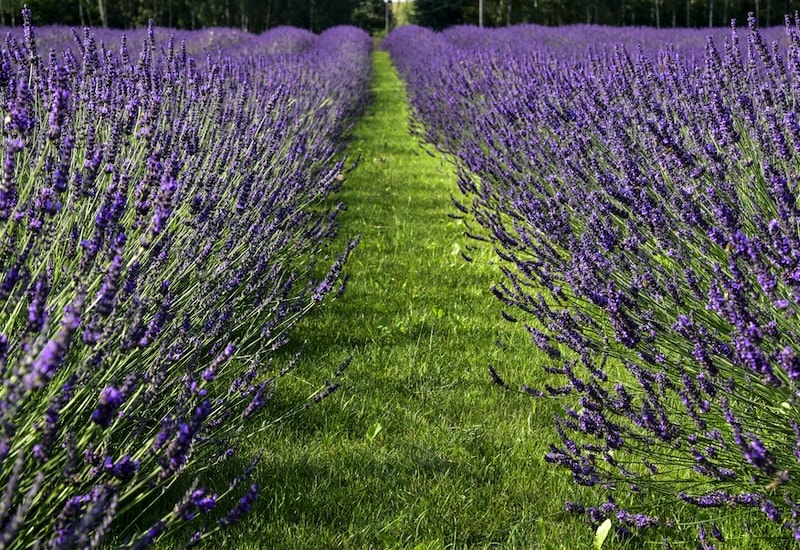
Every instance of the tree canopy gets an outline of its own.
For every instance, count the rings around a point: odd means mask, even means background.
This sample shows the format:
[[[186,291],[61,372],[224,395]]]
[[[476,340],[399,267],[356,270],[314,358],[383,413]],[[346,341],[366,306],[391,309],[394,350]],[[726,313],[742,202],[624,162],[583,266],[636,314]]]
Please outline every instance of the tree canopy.
[[[334,25],[356,23],[369,31],[384,27],[384,0],[0,0],[0,23],[7,25],[16,25],[21,23],[20,11],[27,2],[33,13],[33,22],[38,25],[57,23],[68,25],[125,28],[144,26],[151,18],[157,26],[191,29],[218,26],[238,28],[252,32],[260,32],[266,29],[282,25],[290,25],[318,32]]]
[[[748,12],[754,12],[761,26],[783,25],[785,15],[792,15],[800,6],[797,1],[783,0],[483,0],[485,25],[500,26],[525,22],[552,25],[583,23],[621,26],[632,25],[666,27],[689,27],[728,26],[733,18],[741,25],[746,24]],[[437,29],[461,23],[477,24],[479,0],[415,0],[417,23]]]
[[[26,2],[32,10],[35,25],[57,23],[74,26],[106,26],[120,28],[143,26],[151,19],[159,26],[192,29],[214,26],[234,27],[256,33],[280,25],[290,25],[318,32],[326,28],[341,24],[353,24],[372,32],[379,32],[385,28],[386,7],[384,0],[0,0],[0,25],[17,25],[21,23],[20,11]],[[785,14],[793,14],[800,4],[790,0],[483,0],[485,25],[498,26],[521,23],[556,25],[579,23],[673,27],[726,26],[733,17],[743,25],[748,12],[754,12],[762,26],[783,24]],[[414,0],[414,22],[436,29],[464,23],[478,24],[479,0]]]

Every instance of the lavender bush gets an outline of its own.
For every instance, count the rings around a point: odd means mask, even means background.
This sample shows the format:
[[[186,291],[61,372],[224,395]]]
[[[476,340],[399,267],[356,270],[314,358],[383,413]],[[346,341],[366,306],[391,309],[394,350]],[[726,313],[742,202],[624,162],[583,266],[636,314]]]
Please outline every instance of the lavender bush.
[[[723,537],[715,521],[747,510],[788,537],[800,538],[800,326],[797,315],[800,302],[800,122],[800,22],[787,20],[786,28],[759,31],[753,18],[743,34],[735,29],[700,40],[702,31],[613,30],[589,27],[550,30],[531,26],[491,31],[459,27],[441,34],[414,27],[396,29],[384,42],[408,85],[420,136],[456,157],[465,204],[455,204],[483,228],[473,236],[492,242],[503,262],[504,281],[492,290],[506,306],[505,319],[524,323],[545,359],[549,383],[540,388],[522,387],[533,395],[561,400],[564,411],[553,419],[557,438],[544,460],[567,470],[576,484],[594,488],[595,502],[566,502],[566,510],[583,514],[596,526],[610,518],[621,536],[649,527],[675,537],[674,511],[690,505],[698,508],[696,534],[705,549]],[[491,367],[495,382],[506,384]]]
[[[370,40],[364,32],[350,27],[335,28],[316,36],[298,29],[280,29],[257,36],[218,29],[156,41],[154,30],[136,31],[142,42],[133,46],[122,33],[41,29],[47,40],[39,46],[27,12],[23,32],[9,32],[0,53],[0,82],[3,168],[0,190],[0,535],[0,547],[45,546],[55,548],[99,546],[111,532],[114,546],[143,548],[168,531],[194,524],[194,542],[237,521],[258,495],[246,469],[223,491],[203,484],[207,471],[236,455],[239,441],[279,420],[265,408],[279,379],[293,364],[273,352],[287,342],[289,328],[332,291],[341,290],[340,274],[354,240],[326,267],[324,257],[340,209],[330,197],[342,184],[344,136],[367,100]],[[174,509],[147,525],[135,520],[146,507],[167,510]],[[336,381],[321,384],[318,398],[335,390]]]

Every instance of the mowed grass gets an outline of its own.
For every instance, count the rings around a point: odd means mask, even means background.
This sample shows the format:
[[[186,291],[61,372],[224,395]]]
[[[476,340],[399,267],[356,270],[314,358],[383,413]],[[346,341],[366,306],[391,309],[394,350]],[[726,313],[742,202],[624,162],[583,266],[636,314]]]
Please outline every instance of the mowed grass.
[[[563,512],[563,501],[572,484],[568,475],[545,464],[542,457],[552,437],[552,415],[557,405],[492,385],[486,366],[492,364],[518,382],[537,382],[541,362],[523,329],[501,319],[499,304],[488,289],[500,276],[489,249],[468,252],[475,260],[468,264],[459,253],[475,243],[464,236],[463,222],[447,216],[455,212],[449,197],[458,192],[451,166],[443,158],[426,154],[408,131],[408,113],[402,84],[384,52],[374,52],[374,103],[353,132],[348,158],[358,160],[358,167],[348,175],[341,198],[349,207],[341,218],[341,242],[358,233],[362,237],[345,270],[351,277],[346,293],[338,300],[325,304],[297,327],[296,338],[307,342],[292,384],[279,387],[274,408],[311,394],[319,385],[319,372],[333,371],[349,355],[354,356],[341,389],[322,402],[281,423],[252,444],[252,449],[267,448],[254,476],[262,491],[250,517],[218,542],[230,548],[389,548],[584,547],[591,542],[591,528]]]

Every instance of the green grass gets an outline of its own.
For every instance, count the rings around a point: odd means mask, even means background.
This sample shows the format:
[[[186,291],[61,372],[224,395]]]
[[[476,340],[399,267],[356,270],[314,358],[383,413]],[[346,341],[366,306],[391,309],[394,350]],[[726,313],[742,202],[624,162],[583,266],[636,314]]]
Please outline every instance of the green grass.
[[[504,371],[513,371],[519,383],[539,376],[539,360],[521,327],[517,330],[501,319],[498,304],[488,289],[499,275],[488,249],[470,253],[476,260],[468,265],[459,252],[473,243],[463,235],[462,221],[451,219],[450,195],[458,192],[451,166],[441,158],[427,155],[408,131],[408,114],[402,86],[385,52],[375,52],[374,103],[354,130],[348,156],[359,164],[348,176],[341,198],[349,207],[341,219],[342,240],[358,233],[363,238],[347,265],[351,281],[343,297],[322,307],[302,323],[295,335],[307,343],[293,388],[278,389],[277,405],[316,388],[302,379],[303,373],[335,368],[350,353],[354,357],[341,390],[321,403],[281,424],[253,446],[266,445],[266,453],[255,475],[263,491],[248,520],[221,541],[226,547],[247,548],[410,548],[561,547],[560,539],[584,546],[592,540],[587,526],[563,513],[564,491],[572,491],[567,477],[543,463],[542,455],[553,434],[551,404],[493,386],[486,370],[489,363]]]

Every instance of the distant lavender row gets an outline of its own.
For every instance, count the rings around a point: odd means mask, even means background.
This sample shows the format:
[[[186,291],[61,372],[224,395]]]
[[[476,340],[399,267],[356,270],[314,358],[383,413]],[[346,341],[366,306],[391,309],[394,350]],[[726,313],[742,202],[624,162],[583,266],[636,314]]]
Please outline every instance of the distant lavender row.
[[[730,29],[723,28],[685,29],[658,29],[651,27],[613,27],[590,25],[573,25],[565,27],[546,27],[535,25],[518,25],[496,29],[467,26],[457,26],[444,30],[441,35],[449,44],[461,50],[510,50],[516,53],[549,50],[563,59],[578,62],[584,60],[589,50],[598,48],[603,49],[623,44],[633,49],[639,49],[651,56],[668,47],[692,61],[697,57],[702,60],[706,42],[709,37],[720,43],[730,35]],[[783,28],[762,29],[762,33],[768,42],[776,40],[784,46],[789,43]]]
[[[371,39],[362,31],[349,27],[334,28],[316,36],[299,29],[278,29],[258,36],[218,29],[176,35],[159,43],[152,29],[128,33],[42,29],[45,45],[37,43],[38,30],[27,25],[17,36],[9,34],[0,52],[0,104],[3,138],[0,189],[0,503],[0,546],[67,548],[101,545],[139,548],[188,523],[195,526],[194,542],[231,525],[252,506],[258,490],[248,478],[250,457],[238,453],[242,440],[280,420],[265,406],[292,362],[272,353],[287,342],[289,328],[330,293],[343,289],[342,268],[355,239],[332,261],[323,256],[336,232],[337,205],[331,198],[344,180],[342,150],[346,133],[367,102]],[[222,488],[208,485],[208,471],[227,461],[235,479]],[[338,386],[332,372],[319,375],[319,400]]]
[[[567,510],[584,514],[595,526],[610,517],[620,537],[636,529],[655,528],[671,536],[683,536],[670,517],[687,503],[698,507],[696,534],[704,548],[713,546],[717,518],[746,509],[800,539],[800,323],[797,316],[800,305],[800,120],[800,29],[788,20],[786,29],[758,32],[752,20],[748,32],[726,31],[707,41],[700,31],[617,30],[589,27],[557,29],[522,27],[494,31],[460,28],[437,34],[417,27],[398,28],[384,42],[407,84],[421,136],[456,157],[466,204],[458,206],[484,229],[476,237],[491,240],[504,262],[505,281],[492,290],[507,307],[506,320],[524,322],[544,359],[551,382],[540,389],[524,387],[531,394],[562,400],[563,413],[555,417],[557,440],[544,459],[569,471],[575,483],[595,488],[606,502],[566,503]],[[490,368],[496,383],[506,383]]]
[[[154,27],[130,29],[123,32],[99,28],[90,30],[95,41],[106,49],[118,53],[124,41],[132,56],[138,56],[143,45],[148,44],[151,37],[158,51],[168,47],[170,42],[178,45],[185,44],[188,52],[200,59],[207,54],[216,55],[222,51],[229,58],[235,51],[249,49],[258,43],[258,52],[263,55],[275,55],[303,53],[315,44],[317,36],[307,30],[291,27],[275,27],[258,36],[239,30],[228,28],[209,28],[193,31]],[[36,36],[37,46],[41,53],[53,49],[59,51],[75,47],[85,39],[85,29],[53,25],[36,28]],[[20,27],[0,28],[3,37],[9,36],[19,41],[24,40],[24,28]]]

